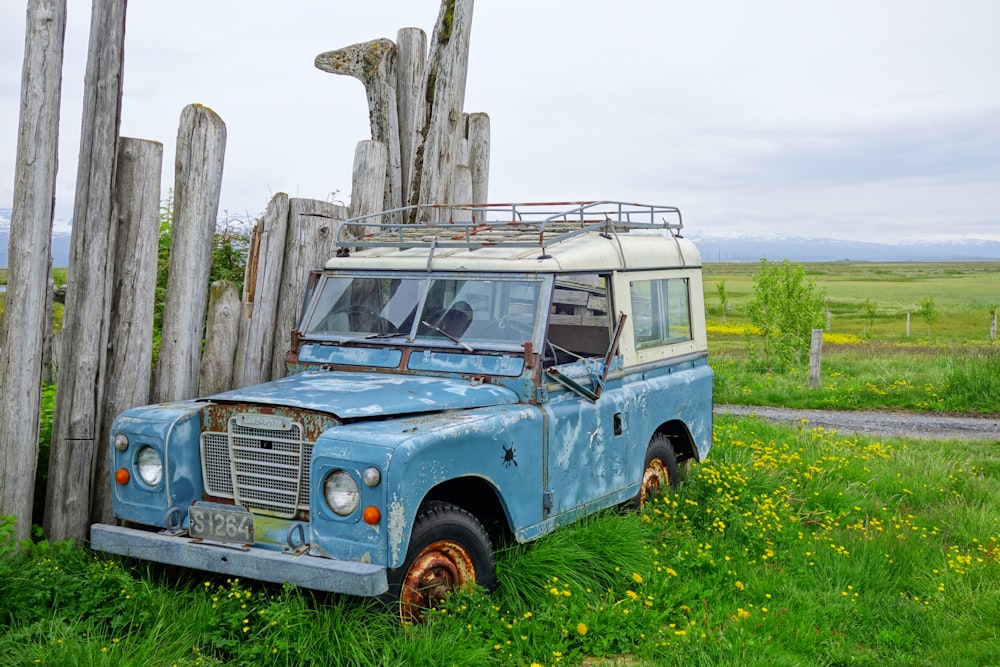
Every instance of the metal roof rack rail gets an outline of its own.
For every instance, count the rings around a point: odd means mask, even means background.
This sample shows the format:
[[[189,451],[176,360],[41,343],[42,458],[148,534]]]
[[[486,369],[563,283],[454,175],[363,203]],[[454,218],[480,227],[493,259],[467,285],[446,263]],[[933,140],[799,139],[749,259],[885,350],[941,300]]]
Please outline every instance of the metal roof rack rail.
[[[680,209],[671,206],[649,205],[614,201],[420,205],[403,207],[348,219],[338,224],[335,242],[337,248],[361,249],[378,247],[413,248],[458,248],[475,249],[493,246],[512,247],[538,247],[544,252],[547,247],[593,231],[609,233],[645,228],[667,230],[678,238],[683,227]],[[389,220],[408,219],[408,224],[393,223]]]

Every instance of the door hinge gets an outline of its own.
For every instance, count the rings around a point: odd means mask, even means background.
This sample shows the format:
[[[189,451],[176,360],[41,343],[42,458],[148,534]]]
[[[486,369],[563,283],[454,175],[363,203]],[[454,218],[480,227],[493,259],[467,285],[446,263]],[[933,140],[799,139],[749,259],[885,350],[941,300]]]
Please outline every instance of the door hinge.
[[[553,491],[551,490],[543,492],[543,510],[547,512],[552,510],[553,506]]]

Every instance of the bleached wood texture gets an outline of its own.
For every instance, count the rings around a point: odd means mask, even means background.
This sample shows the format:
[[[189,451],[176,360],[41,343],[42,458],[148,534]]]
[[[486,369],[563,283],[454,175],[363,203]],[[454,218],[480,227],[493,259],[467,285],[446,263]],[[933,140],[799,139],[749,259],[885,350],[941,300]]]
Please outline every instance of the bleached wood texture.
[[[48,326],[46,315],[53,206],[57,165],[57,147],[66,9],[66,0],[28,0],[26,16],[25,52],[23,63],[13,205],[10,231],[5,315],[0,323],[0,393],[4,398],[3,417],[0,421],[0,515],[15,516],[15,537],[20,541],[29,538],[32,521],[32,504],[38,447],[43,338]]]
[[[255,243],[248,261],[247,277],[253,277],[253,285],[245,286],[244,311],[240,323],[243,328],[232,379],[234,388],[249,386],[269,379],[275,335],[275,318],[278,307],[278,295],[281,283],[289,217],[289,199],[286,193],[278,193],[271,200],[259,225]],[[255,266],[251,271],[249,264]]]
[[[453,202],[473,202],[473,179],[471,169],[465,163],[456,165],[452,179],[452,191],[451,196]]]
[[[352,189],[350,209],[351,218],[378,212],[382,210],[384,179],[379,178],[388,157],[386,147],[379,142],[368,140],[357,142],[354,157],[352,176]],[[345,231],[347,236],[357,237],[365,231],[361,228],[351,228]],[[369,222],[380,222],[375,217]]]
[[[60,366],[50,459],[45,514],[46,536],[52,540],[86,540],[89,524],[94,457],[107,454],[95,441],[99,434],[108,334],[109,293],[112,283],[114,242],[111,220],[111,206],[120,116],[126,4],[117,0],[93,0],[87,61],[85,74],[81,134],[63,326],[63,358],[68,361]]]
[[[108,442],[112,421],[121,411],[149,403],[154,303],[149,295],[155,294],[163,146],[157,142],[123,137],[119,140],[112,211],[115,242],[113,288],[110,295],[109,337],[100,435],[96,453],[91,522],[112,521],[110,473],[103,445]]]
[[[175,168],[174,200],[168,280],[163,319],[162,339],[152,397],[155,403],[193,398],[197,393],[212,247],[218,213],[226,139],[226,128],[221,118],[208,108],[194,103],[183,110],[178,131]]]
[[[235,354],[238,340],[242,308],[237,287],[227,280],[220,280],[210,283],[209,296],[205,343],[199,374],[199,395],[206,396],[226,391],[232,387]]]
[[[326,72],[352,76],[364,83],[369,110],[372,140],[382,143],[387,148],[387,160],[384,173],[383,200],[378,204],[382,210],[399,208],[403,202],[400,159],[399,127],[396,90],[396,46],[391,40],[382,38],[323,53],[316,57],[314,66]]]
[[[424,87],[424,117],[415,152],[415,177],[419,182],[417,204],[446,204],[455,165],[455,143],[462,134],[460,130],[466,85],[468,56],[474,1],[470,0],[443,0],[431,40]]]
[[[272,356],[271,378],[276,379],[285,376],[285,354],[289,349],[290,333],[297,325],[302,314],[300,310],[303,296],[310,272],[322,268],[335,251],[333,244],[338,224],[347,218],[347,211],[345,207],[318,200],[293,198],[289,200],[289,230],[280,288],[276,296],[278,309],[274,322],[275,326],[274,349]]]
[[[422,94],[425,71],[427,43],[426,34],[422,29],[409,27],[400,29],[397,33],[396,45],[397,53],[396,72],[397,76],[396,93],[397,101],[402,191],[402,202],[404,206],[416,202],[414,196],[414,154],[419,122],[423,117],[423,99]]]
[[[467,134],[469,153],[469,165],[472,177],[472,203],[485,203],[489,202],[490,123],[488,114],[481,112],[468,114],[467,129]]]

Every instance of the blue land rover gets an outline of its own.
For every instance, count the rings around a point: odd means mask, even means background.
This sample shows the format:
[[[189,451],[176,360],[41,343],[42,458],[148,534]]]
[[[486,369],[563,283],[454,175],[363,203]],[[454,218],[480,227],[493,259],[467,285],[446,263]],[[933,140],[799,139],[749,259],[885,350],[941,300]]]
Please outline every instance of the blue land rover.
[[[335,257],[312,276],[287,357],[287,377],[201,399],[130,409],[115,420],[109,445],[114,514],[123,525],[94,524],[90,541],[95,550],[226,574],[360,596],[383,596],[397,600],[402,619],[412,620],[450,590],[474,581],[489,589],[495,581],[493,545],[502,539],[529,541],[594,511],[626,503],[642,504],[649,495],[678,483],[678,467],[705,457],[712,441],[712,373],[708,365],[700,254],[682,235],[677,208],[609,202],[423,207],[401,211],[418,222],[392,227],[383,213],[345,222]]]

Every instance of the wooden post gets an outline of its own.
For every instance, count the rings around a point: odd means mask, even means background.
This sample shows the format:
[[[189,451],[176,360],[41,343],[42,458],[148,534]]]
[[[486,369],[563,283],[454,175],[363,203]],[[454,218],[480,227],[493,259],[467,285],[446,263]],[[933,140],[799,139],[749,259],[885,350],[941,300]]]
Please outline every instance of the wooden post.
[[[471,170],[472,182],[472,202],[484,204],[489,202],[488,188],[489,183],[490,135],[490,119],[487,113],[477,112],[468,115],[467,135],[469,150],[469,166]]]
[[[234,284],[226,280],[219,280],[211,283],[209,291],[208,313],[206,329],[205,347],[201,362],[199,377],[199,395],[210,395],[229,390],[232,386],[235,354],[239,335],[240,317],[242,310],[238,290]]]
[[[378,142],[367,140],[358,142],[354,156],[350,212],[351,218],[378,212],[382,209],[384,179],[380,178],[388,155],[385,146]],[[349,236],[358,237],[373,230],[361,227],[345,230]],[[387,222],[372,217],[368,222]]]
[[[822,345],[822,337],[823,331],[820,329],[813,329],[810,348],[809,387],[815,389],[820,387],[820,378]]]
[[[163,317],[162,339],[152,396],[155,403],[193,398],[197,392],[212,248],[218,213],[226,138],[226,128],[221,118],[211,110],[201,105],[189,105],[182,111],[177,140],[174,203],[167,291]]]
[[[910,327],[911,313],[908,311],[906,314],[906,331],[905,336],[908,337],[910,336]]]
[[[120,116],[126,6],[119,0],[93,0],[84,88],[83,115],[75,196],[67,288],[64,314],[62,363],[59,372],[45,511],[45,526],[48,539],[85,541],[88,531],[95,456],[106,456],[106,451],[95,444],[100,433],[105,369],[115,239],[111,222],[112,197]]]
[[[286,193],[278,193],[271,200],[260,223],[255,251],[248,259],[248,275],[253,274],[253,282],[244,285],[244,317],[241,323],[244,329],[242,334],[233,375],[233,388],[240,388],[268,380],[275,333],[275,321],[278,305],[289,219],[289,199]],[[251,272],[250,263],[255,265]]]
[[[476,201],[473,194],[474,182],[472,172],[469,166],[465,164],[456,164],[452,182],[451,203],[472,203]]]
[[[418,28],[403,28],[398,31],[396,40],[397,56],[397,77],[396,90],[402,190],[402,205],[408,205],[417,203],[413,197],[415,146],[417,141],[418,123],[423,116],[423,98],[421,94],[425,75],[426,53],[426,33]]]
[[[289,230],[284,257],[281,285],[274,297],[278,304],[277,314],[274,319],[275,332],[271,371],[271,378],[276,379],[285,376],[285,354],[289,349],[290,332],[297,326],[302,314],[300,310],[303,296],[310,272],[315,269],[321,269],[335,252],[333,244],[337,226],[348,217],[346,207],[318,200],[293,198],[289,200]]]
[[[989,338],[992,340],[996,339],[997,329],[998,310],[994,308],[992,319]]]
[[[398,110],[396,92],[397,77],[396,68],[396,46],[391,40],[383,38],[320,54],[315,58],[315,67],[327,72],[353,76],[364,83],[368,102],[372,135],[372,140],[383,144],[387,151],[387,160],[383,167],[383,198],[378,205],[379,211],[399,208],[403,199],[401,177]]]
[[[154,303],[150,296],[155,293],[160,203],[160,192],[163,146],[157,142],[122,137],[119,142],[112,217],[115,228],[114,285],[110,295],[109,337],[100,433],[97,446],[91,516],[93,522],[112,521],[110,474],[105,448],[113,420],[121,411],[148,403],[151,370]]]
[[[9,242],[7,291],[5,297],[5,314],[0,325],[0,393],[4,398],[3,417],[0,421],[0,515],[15,516],[15,537],[19,542],[30,537],[34,483],[38,448],[43,336],[49,325],[45,320],[48,289],[52,223],[57,165],[57,149],[66,8],[66,0],[28,0],[26,17],[25,54],[23,64],[13,206]]]

